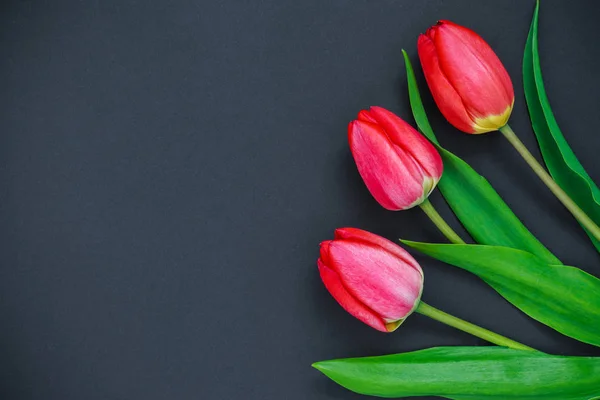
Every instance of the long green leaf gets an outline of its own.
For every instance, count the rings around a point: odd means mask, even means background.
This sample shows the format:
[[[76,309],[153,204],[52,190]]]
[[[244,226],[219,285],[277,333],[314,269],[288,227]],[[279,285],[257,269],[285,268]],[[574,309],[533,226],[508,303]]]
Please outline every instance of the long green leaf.
[[[413,114],[420,131],[436,145],[442,157],[444,165],[444,172],[438,186],[442,194],[457,217],[473,238],[479,243],[484,244],[510,247],[527,251],[538,256],[549,263],[559,264],[560,262],[522,223],[484,177],[480,175],[463,160],[440,146],[430,125],[423,107],[412,66],[407,54],[404,52],[408,83],[410,101]]]
[[[435,258],[476,274],[491,286],[508,301],[531,317],[563,334],[589,344],[600,346],[600,279],[593,276],[575,267],[549,264],[531,253],[506,247],[479,245],[459,245],[435,244],[401,241],[407,245]]]
[[[453,399],[542,400],[588,400],[600,395],[600,358],[554,356],[536,352],[527,352],[497,347],[439,347],[419,351],[385,356],[343,359],[318,362],[312,365],[331,379],[347,389],[362,394],[390,398],[413,396],[440,396]]]
[[[551,175],[562,188],[596,224],[600,224],[600,190],[590,177],[576,157],[563,135],[553,114],[544,86],[541,70],[538,46],[538,32],[539,2],[538,0],[535,10],[525,49],[523,61],[523,78],[525,95],[532,125],[537,138],[544,161]],[[600,251],[600,242],[587,232],[596,248]]]

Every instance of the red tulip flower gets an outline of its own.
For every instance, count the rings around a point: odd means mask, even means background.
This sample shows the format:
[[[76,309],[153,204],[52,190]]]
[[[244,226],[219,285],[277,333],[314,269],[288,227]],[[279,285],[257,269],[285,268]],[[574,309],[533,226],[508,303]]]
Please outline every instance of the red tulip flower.
[[[428,29],[426,33],[419,36],[418,43],[418,52],[426,80],[437,106],[448,121],[458,129],[467,133],[482,133],[497,130],[506,125],[512,111],[514,100],[514,92],[510,77],[498,57],[487,43],[473,31],[449,21],[439,21],[436,25]]]
[[[428,29],[426,33],[419,36],[418,43],[418,51],[425,77],[434,99],[445,118],[458,129],[468,133],[481,133],[499,130],[520,154],[542,181],[596,240],[600,240],[600,228],[561,187],[529,151],[508,124],[514,101],[514,92],[510,77],[497,56],[488,44],[473,31],[449,21],[439,21],[436,25]]]
[[[350,148],[361,176],[372,195],[384,208],[394,211],[408,209],[420,204],[426,199],[435,187],[443,172],[443,166],[441,158],[434,146],[424,137],[407,123],[391,112],[381,107],[371,107],[369,111],[363,110],[358,114],[358,118],[350,123],[348,133]]]
[[[363,230],[352,228],[336,229],[334,240],[322,242],[320,246],[320,256],[318,263],[320,275],[327,289],[346,311],[363,322],[382,332],[392,332],[418,307],[422,291],[424,277],[421,267],[411,255],[399,246],[381,237]]]

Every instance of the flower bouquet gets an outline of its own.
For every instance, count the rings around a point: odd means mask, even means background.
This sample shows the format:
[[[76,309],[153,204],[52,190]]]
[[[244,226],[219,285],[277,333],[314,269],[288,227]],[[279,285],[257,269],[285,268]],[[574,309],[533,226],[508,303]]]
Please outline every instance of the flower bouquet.
[[[600,346],[600,280],[578,268],[564,264],[528,230],[488,182],[464,161],[440,145],[428,121],[408,54],[404,52],[411,109],[418,130],[389,110],[379,107],[362,110],[348,128],[349,145],[358,170],[372,196],[383,207],[394,212],[419,206],[450,243],[438,244],[400,240],[405,246],[476,275],[523,313],[562,334],[591,345]],[[318,269],[325,287],[345,310],[364,323],[382,332],[394,332],[414,311],[483,339],[494,345],[473,347],[439,347],[401,354],[316,362],[313,366],[335,382],[355,392],[378,397],[439,396],[454,399],[524,399],[585,400],[600,398],[600,358],[546,354],[529,345],[501,335],[447,313],[421,300],[424,286],[424,273],[418,262],[401,246],[377,235],[357,228],[339,228],[332,239],[321,243]],[[500,131],[534,172],[569,211],[587,233],[593,246],[600,252],[600,190],[584,169],[569,146],[554,117],[544,87],[538,53],[538,1],[526,42],[523,63],[523,85],[531,122],[539,144],[545,166],[538,162],[508,124],[515,99],[512,80],[494,51],[476,32],[449,21],[439,21],[418,38],[417,49],[426,82],[441,113],[455,128],[470,135]],[[427,198],[437,188],[471,237],[461,237],[440,215]]]

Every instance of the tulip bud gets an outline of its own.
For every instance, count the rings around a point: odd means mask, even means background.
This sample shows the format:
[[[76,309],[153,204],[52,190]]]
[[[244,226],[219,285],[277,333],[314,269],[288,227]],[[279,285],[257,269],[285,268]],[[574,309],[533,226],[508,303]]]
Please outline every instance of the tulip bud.
[[[350,123],[348,133],[350,148],[361,176],[372,195],[384,208],[395,211],[411,208],[423,202],[434,189],[442,174],[443,168],[441,157],[433,145],[424,137],[407,123],[391,112],[381,107],[371,107],[369,111],[363,110],[359,113],[358,118]]]
[[[382,332],[392,332],[416,309],[419,304],[423,286],[423,273],[421,267],[411,255],[399,246],[377,235],[355,228],[342,228],[336,230],[334,240],[322,242],[320,246],[320,256],[318,263],[320,275],[327,289],[343,308],[355,317],[370,326]]]
[[[436,25],[428,29],[426,33],[419,36],[418,43],[418,53],[426,80],[437,106],[448,121],[458,129],[467,133],[483,133],[497,130],[507,124],[514,104],[514,92],[510,77],[498,57],[487,43],[473,31],[449,21],[439,21]]]

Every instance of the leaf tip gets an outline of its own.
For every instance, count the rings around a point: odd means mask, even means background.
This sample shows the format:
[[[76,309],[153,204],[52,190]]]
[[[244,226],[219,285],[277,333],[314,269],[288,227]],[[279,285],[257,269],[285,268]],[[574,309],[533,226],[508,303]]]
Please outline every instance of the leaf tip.
[[[399,241],[403,244],[411,247],[419,243],[417,242],[403,239],[399,239]]]
[[[324,362],[320,361],[321,362],[316,362],[311,364],[311,367],[325,374],[326,369],[327,370],[326,366]]]
[[[405,49],[402,49],[403,56],[405,63],[405,65],[407,69],[408,70],[412,69],[412,66],[408,54]]]

